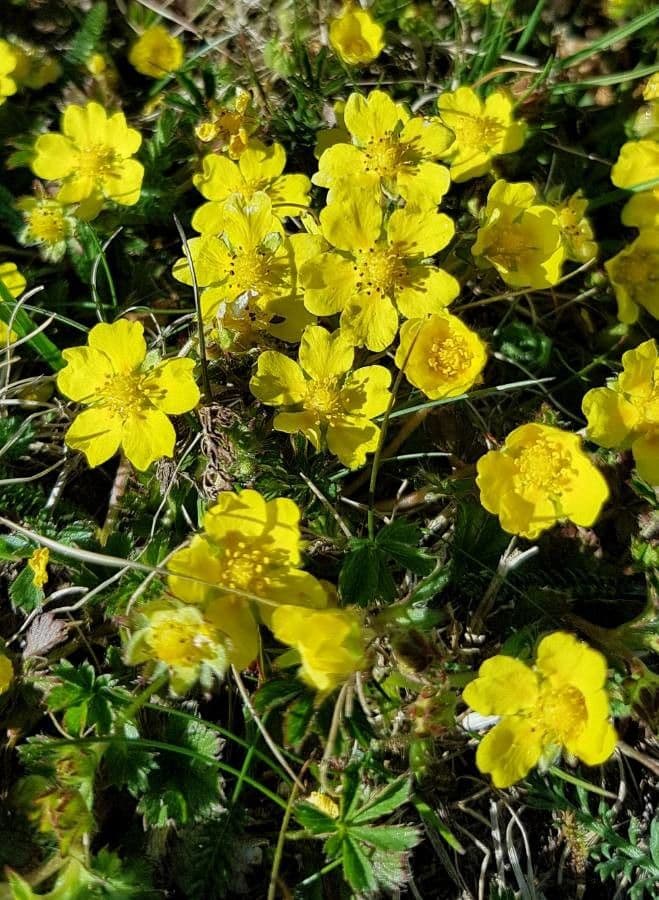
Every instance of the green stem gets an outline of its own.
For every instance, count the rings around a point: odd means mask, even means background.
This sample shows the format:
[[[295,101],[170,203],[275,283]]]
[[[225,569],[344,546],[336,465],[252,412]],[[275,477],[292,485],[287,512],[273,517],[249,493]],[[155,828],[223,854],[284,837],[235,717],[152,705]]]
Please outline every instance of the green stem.
[[[571,775],[552,765],[548,770],[550,774],[562,780],[570,783],[592,793],[614,800],[617,800],[617,795],[602,788],[596,786],[575,776]]]

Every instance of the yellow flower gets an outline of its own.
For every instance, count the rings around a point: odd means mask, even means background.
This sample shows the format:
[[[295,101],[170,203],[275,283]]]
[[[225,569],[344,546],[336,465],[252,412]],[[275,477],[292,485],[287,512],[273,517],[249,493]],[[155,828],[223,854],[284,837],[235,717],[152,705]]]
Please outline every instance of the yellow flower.
[[[15,44],[11,47],[17,58],[17,63],[12,76],[19,86],[23,86],[33,89],[39,89],[57,80],[62,72],[61,66],[56,59],[33,48],[20,46]]]
[[[233,103],[221,105],[214,101],[210,101],[208,105],[210,116],[207,120],[200,122],[195,128],[195,133],[198,139],[204,143],[214,143],[215,149],[225,151],[234,159],[238,158],[247,146],[251,134],[256,130],[257,122],[255,117],[251,110],[251,97],[248,92],[238,87]]]
[[[127,458],[140,470],[146,470],[152,462],[164,456],[172,457],[176,435],[168,416],[181,414],[194,408],[199,400],[199,392],[193,377],[194,360],[184,358],[162,361],[150,368],[145,368],[146,346],[141,323],[120,320],[112,324],[101,323],[92,328],[88,336],[88,345],[66,349],[62,355],[68,364],[58,373],[57,384],[63,395],[90,407],[76,416],[65,437],[68,446],[84,453],[90,466],[98,466],[114,455],[121,446]]]
[[[659,141],[648,139],[624,143],[617,160],[611,171],[611,181],[619,188],[632,189],[643,183],[659,178]],[[651,190],[635,193],[628,201],[623,209],[622,218],[623,224],[641,229],[659,227],[659,187]]]
[[[25,288],[26,284],[25,278],[18,270],[16,264],[11,262],[0,263],[0,282],[14,299],[21,295]]]
[[[350,94],[345,106],[344,121],[352,143],[336,143],[324,150],[319,161],[319,171],[311,178],[314,184],[331,189],[330,200],[335,190],[350,193],[356,184],[373,192],[382,187],[391,196],[402,198],[418,207],[435,207],[440,201],[450,186],[450,178],[447,168],[434,162],[451,146],[453,134],[438,121],[410,115],[402,104],[395,103],[389,95],[381,91],[372,91],[367,98],[357,93]]]
[[[349,0],[344,4],[339,16],[330,20],[329,27],[329,39],[333,48],[342,61],[350,65],[357,65],[370,63],[378,57],[384,47],[383,35],[384,29],[373,18],[369,10],[360,9]]]
[[[270,201],[266,194],[259,192],[248,202],[239,198],[228,200],[217,213],[215,223],[216,233],[203,233],[201,237],[191,239],[188,244],[197,283],[201,288],[201,307],[204,320],[210,323],[216,315],[222,318],[227,308],[236,303],[238,309],[248,302],[257,304],[260,309],[267,312],[273,304],[290,299],[290,316],[296,315],[296,307],[303,307],[300,301],[292,302],[295,289],[295,277],[292,245],[285,235],[280,220],[273,214]],[[182,257],[174,265],[173,274],[176,279],[187,285],[193,284],[189,263]]]
[[[205,619],[201,611],[196,607],[174,601],[161,600],[152,602],[139,609],[136,618],[136,627],[125,649],[125,660],[130,666],[144,662],[161,664],[168,668],[170,688],[174,694],[184,694],[199,680],[205,688],[211,687],[213,676],[221,679],[228,666],[227,650],[220,630]]]
[[[0,39],[0,105],[2,105],[8,97],[16,93],[17,85],[13,75],[18,63],[18,57],[15,50],[10,43],[3,39]]]
[[[24,226],[18,237],[19,242],[26,246],[37,246],[43,259],[50,262],[59,262],[66,252],[68,241],[73,237],[75,229],[75,219],[70,211],[57,200],[45,195],[43,191],[36,196],[20,197],[15,206],[23,213]]]
[[[327,605],[327,594],[322,584],[300,568],[302,543],[299,524],[300,512],[294,501],[278,498],[267,502],[257,491],[245,490],[238,494],[222,492],[217,502],[205,515],[202,534],[194,536],[189,546],[175,553],[169,563],[168,587],[177,598],[200,607],[206,620],[215,626],[222,635],[230,663],[240,668],[246,668],[258,654],[258,622],[270,623],[273,609],[283,603],[322,608]]]
[[[350,469],[364,464],[367,453],[375,451],[381,430],[370,420],[386,411],[390,399],[390,372],[382,366],[367,366],[350,373],[354,359],[354,347],[341,331],[330,333],[320,326],[308,326],[303,333],[299,351],[299,364],[277,351],[265,351],[259,356],[257,371],[250,381],[250,389],[259,400],[270,405],[286,408],[274,417],[274,429],[287,433],[302,433],[318,451],[325,439],[330,452],[334,454]]]
[[[398,312],[407,317],[419,317],[442,310],[459,294],[459,283],[445,271],[422,261],[445,247],[454,235],[454,224],[447,215],[428,209],[420,210],[407,208],[395,210],[388,221],[383,236],[383,213],[376,197],[370,192],[356,190],[331,203],[320,213],[321,231],[330,248],[310,257],[301,265],[299,273],[306,308],[313,314],[327,316],[341,312],[341,327],[355,344],[376,351],[386,348],[394,339],[398,326]]]
[[[425,319],[410,320],[402,325],[400,332],[400,344],[395,357],[396,366],[404,370],[407,380],[431,399],[459,396],[467,391],[480,379],[480,375],[487,361],[487,349],[477,334],[470,329],[457,317],[446,313],[432,315]]]
[[[303,609],[298,606],[282,606],[274,611],[272,618],[272,630],[277,639],[298,651],[301,663],[299,675],[308,685],[325,694],[330,692],[365,665],[365,640],[361,614],[355,609],[329,609],[313,610]]]
[[[499,517],[502,527],[508,532],[532,539],[561,520],[568,519],[581,526],[591,526],[596,520],[609,495],[605,479],[584,451],[579,436],[551,426],[533,423],[521,425],[509,434],[500,450],[490,451],[477,461],[478,476],[476,482],[480,490],[480,500],[485,509]]]
[[[183,45],[179,39],[169,34],[166,28],[158,23],[148,28],[144,32],[133,45],[128,56],[130,62],[138,72],[152,78],[161,78],[166,75],[177,71],[182,67],[184,56]]]
[[[108,116],[105,109],[92,100],[84,106],[70,105],[66,107],[62,119],[62,133],[50,133],[39,136],[35,144],[35,156],[31,164],[33,172],[39,177],[63,182],[56,198],[62,203],[78,203],[85,201],[79,211],[80,217],[91,218],[99,212],[105,198],[123,205],[134,205],[139,199],[144,170],[142,165],[132,157],[140,147],[141,139],[139,132],[127,126],[124,114],[120,112]]]
[[[4,653],[0,652],[0,694],[5,693],[11,685],[14,679],[14,672],[12,662]]]
[[[589,261],[597,256],[598,250],[597,244],[594,240],[594,233],[590,222],[585,213],[588,206],[588,200],[583,198],[581,190],[578,191],[557,207],[556,211],[567,258],[582,264]]]
[[[490,190],[486,207],[482,214],[482,220],[472,252],[480,264],[490,264],[495,267],[505,282],[514,287],[547,288],[559,280],[565,253],[558,216],[551,207],[537,202],[536,191],[531,183],[509,183],[499,179]]]
[[[659,100],[659,73],[654,73],[648,80],[643,91],[643,98],[648,101]]]
[[[613,286],[618,304],[618,319],[625,324],[631,324],[637,321],[641,307],[648,311],[654,318],[659,318],[659,279],[657,275],[659,268],[659,232],[651,229],[641,231],[635,241],[605,263],[606,271]]]
[[[591,389],[584,397],[582,408],[588,422],[588,438],[607,448],[627,449],[631,448],[639,474],[652,485],[659,485],[659,364],[656,341],[649,340],[622,355],[623,372],[605,387]]]
[[[201,233],[218,233],[221,229],[223,205],[234,194],[242,201],[252,201],[256,192],[263,192],[270,198],[273,213],[280,218],[287,216],[299,216],[309,204],[310,181],[305,174],[282,174],[286,163],[286,154],[282,145],[277,143],[267,146],[259,141],[251,140],[236,163],[219,154],[209,154],[203,158],[203,172],[193,176],[193,182],[202,195],[211,202],[202,205],[193,215],[192,226]]]
[[[28,565],[33,573],[33,583],[36,588],[41,588],[48,582],[48,576],[47,567],[49,560],[49,552],[48,548],[42,547],[35,550],[32,555],[28,560]]]
[[[642,230],[647,229],[659,229],[659,187],[652,190],[635,193],[627,202],[622,210],[621,219],[624,225]]]
[[[483,102],[472,88],[463,85],[455,91],[442,93],[438,100],[438,109],[441,120],[455,134],[455,141],[444,155],[450,161],[452,181],[460,182],[481,176],[491,171],[494,156],[515,152],[523,145],[526,133],[526,123],[515,121],[513,115],[513,99],[505,89],[496,89]]]
[[[607,666],[604,656],[570,634],[558,631],[542,639],[537,649],[535,664],[530,666],[512,657],[499,655],[486,660],[480,668],[478,677],[464,688],[463,700],[479,714],[501,716],[500,720],[480,742],[475,760],[480,771],[491,774],[494,786],[501,788],[508,787],[526,776],[538,764],[545,768],[552,765],[563,749],[589,766],[602,764],[612,755],[618,737],[610,721],[609,699],[605,689]]]

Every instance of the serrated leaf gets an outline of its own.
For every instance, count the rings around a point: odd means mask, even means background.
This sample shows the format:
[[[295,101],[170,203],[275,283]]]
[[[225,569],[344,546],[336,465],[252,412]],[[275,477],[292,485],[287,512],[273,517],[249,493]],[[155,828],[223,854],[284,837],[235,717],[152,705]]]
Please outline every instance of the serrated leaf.
[[[315,835],[322,834],[328,834],[335,831],[337,826],[337,821],[312,804],[304,801],[295,806],[294,814],[299,823],[308,831]]]
[[[384,526],[376,536],[376,543],[381,548],[397,563],[417,575],[428,575],[434,568],[436,564],[436,559],[418,547],[422,537],[421,528],[403,519],[397,519],[389,524]]]
[[[659,867],[659,819],[656,818],[651,821],[650,830],[649,847],[652,860],[655,866]]]
[[[358,826],[351,824],[349,830],[350,836],[383,851],[389,851],[402,852],[410,849],[418,844],[421,838],[419,830],[411,826],[385,825],[381,826],[363,825]]]
[[[105,0],[98,0],[91,7],[78,31],[74,37],[66,56],[67,61],[74,65],[83,65],[97,48],[103,33],[107,19],[108,8]]]
[[[356,825],[366,823],[390,814],[409,800],[411,786],[409,776],[403,775],[376,792],[369,798],[368,802],[361,807],[355,816],[350,819],[350,825]]]
[[[302,693],[304,689],[300,682],[294,679],[274,678],[264,683],[256,692],[252,697],[252,701],[257,712],[263,714],[270,710],[286,704]]]
[[[287,709],[284,720],[284,736],[286,743],[295,748],[299,748],[304,741],[315,712],[314,701],[314,695],[309,692],[299,697]]]
[[[378,597],[381,578],[381,570],[385,563],[384,556],[372,542],[366,541],[355,544],[345,557],[339,576],[339,589],[342,597],[347,604],[366,606],[373,602]]]
[[[13,581],[9,589],[9,595],[15,609],[19,609],[26,613],[31,612],[39,607],[44,599],[44,591],[40,588],[34,585],[34,573],[27,565]]]
[[[355,892],[362,893],[377,891],[378,883],[371,862],[357,842],[346,836],[342,844],[342,859],[344,876]]]
[[[349,822],[359,800],[359,790],[361,782],[361,776],[360,766],[356,763],[352,763],[346,769],[344,773],[342,782],[341,805],[341,821],[345,822]]]

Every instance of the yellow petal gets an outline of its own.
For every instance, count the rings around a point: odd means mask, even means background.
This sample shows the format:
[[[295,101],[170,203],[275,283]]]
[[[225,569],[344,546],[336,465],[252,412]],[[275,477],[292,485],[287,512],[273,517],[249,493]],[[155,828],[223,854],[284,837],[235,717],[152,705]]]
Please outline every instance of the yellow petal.
[[[146,355],[146,344],[143,332],[143,326],[138,322],[134,322],[124,319],[120,319],[112,324],[99,323],[90,330],[88,338],[88,343],[90,347],[104,354],[109,360],[117,374],[128,374],[139,368]]]
[[[558,631],[544,637],[538,646],[536,657],[536,666],[545,678],[551,678],[553,684],[574,684],[584,695],[601,689],[606,681],[607,663],[603,655],[569,633]]]
[[[388,243],[395,245],[395,252],[401,256],[414,256],[431,257],[449,244],[455,232],[455,226],[453,222],[447,215],[430,210],[422,210],[405,208],[395,210],[391,216],[387,228]]]
[[[493,784],[499,788],[509,787],[524,778],[539,761],[543,748],[539,729],[534,729],[532,723],[522,718],[512,716],[502,720],[481,740],[476,755],[476,763],[481,772],[491,774]]]
[[[423,161],[408,171],[403,170],[398,173],[397,180],[398,191],[409,205],[422,209],[437,206],[449,189],[451,180],[451,175],[446,167],[434,162]]]
[[[164,413],[174,415],[181,414],[193,409],[199,403],[200,393],[195,381],[193,372],[195,365],[194,360],[187,358],[176,359],[163,361],[152,370],[144,380],[143,388],[148,397],[149,401]]]
[[[337,456],[342,463],[348,468],[357,468],[365,463],[367,454],[375,451],[380,435],[380,429],[366,418],[355,416],[346,416],[345,419],[335,422],[328,426],[327,433],[327,443],[329,451]]]
[[[351,195],[331,203],[323,209],[320,215],[320,221],[323,235],[330,244],[343,251],[366,250],[372,247],[379,237],[382,223],[382,211],[378,199],[370,192],[354,191]]]
[[[635,462],[639,475],[651,485],[655,486],[659,485],[659,428],[655,428],[642,435],[635,440],[632,445],[632,450]]]
[[[89,409],[85,410],[76,417],[65,435],[65,442],[72,450],[79,450],[84,453],[90,466],[95,467],[107,461],[117,452],[122,438],[122,422],[118,414],[108,407],[99,405]]]
[[[463,699],[475,711],[484,715],[510,715],[520,711],[533,708],[538,698],[538,678],[526,664],[512,657],[497,655],[485,661],[480,667],[478,677],[467,685],[463,692]]]
[[[247,668],[258,655],[259,637],[259,630],[249,605],[245,600],[226,594],[209,601],[204,612],[205,618],[216,627],[226,641],[228,656],[230,663],[240,669]]]
[[[114,375],[114,367],[104,352],[88,347],[77,347],[64,350],[62,354],[67,364],[57,375],[57,387],[64,395],[77,402],[89,402],[100,395],[107,380]]]
[[[103,192],[107,197],[124,206],[130,206],[136,204],[139,200],[144,173],[144,169],[141,163],[133,159],[124,159],[118,169],[99,178],[99,183]]]
[[[282,174],[286,163],[286,154],[282,144],[274,143],[268,146],[253,138],[241,155],[239,161],[239,167],[243,177],[247,182],[256,183],[273,180]]]
[[[342,311],[355,293],[356,277],[352,262],[335,252],[317,254],[304,262],[299,270],[300,283],[304,291],[304,304],[309,311],[316,315],[328,316]]]
[[[398,314],[391,301],[384,297],[376,296],[357,295],[352,302],[345,308],[341,318],[341,327],[356,346],[364,346],[373,351],[383,350],[390,345],[395,338],[398,326]]]
[[[32,171],[39,177],[49,180],[59,180],[68,176],[75,170],[79,160],[79,154],[73,142],[68,138],[60,134],[43,134],[37,138],[34,149],[35,156],[31,164]]]
[[[312,178],[312,183],[325,188],[331,188],[348,178],[353,179],[356,175],[361,180],[365,178],[365,184],[366,188],[370,187],[374,189],[380,183],[377,175],[364,175],[366,161],[364,153],[358,148],[346,143],[337,143],[325,149],[319,160],[319,170]]]
[[[223,201],[232,193],[241,191],[245,183],[238,165],[227,158],[218,154],[213,153],[205,156],[202,161],[202,172],[194,175],[193,180],[194,185],[206,199],[213,201]]]
[[[306,393],[306,382],[302,370],[298,364],[281,353],[274,351],[266,351],[260,354],[258,361],[257,371],[250,381],[250,391],[261,401],[270,405],[292,405],[301,402]]]
[[[432,313],[439,313],[457,297],[460,291],[459,282],[451,275],[443,269],[438,269],[432,266],[419,265],[409,268],[410,281],[399,288],[396,294],[396,304],[401,314],[408,318],[421,318]]]
[[[427,118],[420,116],[413,116],[406,123],[402,130],[400,137],[401,142],[409,145],[416,158],[430,160],[438,158],[447,151],[454,141],[454,136],[451,130],[444,125],[439,119]]]
[[[350,414],[371,419],[385,412],[389,404],[391,397],[389,389],[391,382],[391,373],[384,366],[372,365],[360,368],[349,376],[340,394],[341,406]]]
[[[388,94],[382,91],[374,90],[369,94],[367,98],[357,93],[351,94],[347,100],[344,112],[345,125],[354,138],[359,144],[364,145],[370,140],[376,140],[393,132],[401,119],[400,109]]]
[[[309,440],[316,450],[320,449],[322,442],[322,429],[317,415],[311,411],[303,411],[299,412],[283,412],[279,413],[274,417],[273,426],[276,430],[288,434],[292,434],[301,433]]]
[[[588,438],[604,447],[620,447],[625,444],[629,434],[639,416],[637,409],[619,392],[605,387],[590,389],[582,400],[582,410],[588,421]]]
[[[354,348],[344,335],[339,330],[331,334],[324,328],[317,326],[309,326],[305,331],[301,341],[299,352],[299,360],[301,368],[313,379],[322,380],[342,375],[350,369],[353,363],[354,355]]]
[[[87,147],[106,144],[109,132],[108,127],[107,115],[105,109],[96,102],[92,101],[83,106],[72,104],[66,107],[62,119],[62,130],[65,135],[73,140],[78,147]]]
[[[168,417],[160,410],[144,408],[134,410],[123,423],[122,444],[124,452],[128,460],[140,471],[144,471],[154,462],[163,457],[172,458],[176,436],[175,431]]]

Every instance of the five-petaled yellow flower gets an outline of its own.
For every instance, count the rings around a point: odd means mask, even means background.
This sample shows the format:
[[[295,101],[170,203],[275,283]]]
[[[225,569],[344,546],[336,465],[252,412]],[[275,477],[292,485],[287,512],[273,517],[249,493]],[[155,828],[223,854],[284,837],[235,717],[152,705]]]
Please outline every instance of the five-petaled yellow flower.
[[[129,60],[138,72],[152,78],[160,78],[181,68],[184,56],[183,46],[180,39],[171,35],[163,25],[155,24],[145,30],[133,45],[129,53]]]
[[[568,519],[580,526],[591,526],[596,520],[609,495],[605,479],[584,451],[580,437],[552,426],[532,423],[519,426],[509,434],[500,450],[490,451],[478,460],[477,467],[481,502],[485,509],[499,517],[502,528],[511,533],[532,539],[561,520]]]
[[[139,470],[146,470],[155,460],[173,455],[176,434],[168,416],[185,413],[197,405],[200,394],[193,377],[194,361],[188,357],[162,361],[150,368],[144,367],[147,350],[141,323],[120,320],[112,324],[99,323],[89,331],[88,345],[64,350],[62,355],[68,364],[58,373],[57,384],[64,395],[89,407],[76,416],[65,437],[68,446],[84,453],[90,466],[98,466],[114,455],[121,446],[127,459]]]
[[[367,98],[357,93],[350,94],[344,109],[344,123],[353,143],[335,143],[323,152],[319,161],[319,171],[311,178],[314,184],[331,189],[329,195],[330,201],[337,191],[351,193],[356,184],[374,192],[381,188],[389,195],[402,198],[418,207],[435,207],[450,187],[449,170],[436,162],[453,142],[453,133],[438,121],[410,115],[402,104],[396,103],[383,91],[372,91]]]
[[[471,87],[462,86],[455,91],[442,93],[437,102],[440,119],[455,135],[455,141],[444,155],[450,163],[452,181],[461,182],[484,175],[492,170],[494,157],[514,152],[521,148],[525,139],[526,127],[524,122],[514,120],[513,114],[514,104],[511,96],[505,89],[496,89],[483,101]]]
[[[500,788],[508,787],[522,779],[538,764],[545,768],[553,764],[562,750],[591,766],[602,764],[612,755],[617,741],[617,735],[610,721],[609,699],[606,690],[607,664],[603,655],[568,633],[558,631],[542,639],[538,646],[534,665],[530,666],[514,657],[499,655],[486,660],[480,668],[478,677],[464,688],[463,700],[479,714],[501,716],[500,721],[480,741],[475,760],[480,771],[491,774],[494,785]]]
[[[38,136],[34,149],[35,155],[30,167],[37,176],[50,180],[63,182],[56,197],[62,203],[81,203],[77,214],[82,218],[91,218],[99,212],[105,198],[122,205],[134,205],[139,200],[144,171],[142,164],[132,158],[139,148],[142,140],[140,133],[127,125],[124,114],[120,111],[109,116],[99,103],[92,101],[83,106],[71,105],[66,107],[62,119],[62,133],[49,133]]]
[[[26,281],[22,274],[18,270],[16,264],[12,262],[0,263],[0,282],[13,298],[20,296],[24,290],[26,285]]]
[[[357,609],[328,609],[310,610],[295,606],[282,606],[274,611],[272,618],[272,631],[278,639],[292,647],[298,652],[301,664],[298,675],[309,685],[325,695],[331,692],[351,675],[365,666],[365,634],[361,615]]]
[[[188,546],[176,552],[169,562],[168,586],[175,597],[202,610],[205,620],[221,632],[229,663],[243,669],[252,662],[258,651],[258,622],[270,625],[273,610],[283,604],[322,608],[327,605],[328,595],[320,581],[301,569],[303,544],[300,532],[300,510],[292,500],[281,498],[267,501],[257,491],[245,490],[238,494],[223,492],[205,515],[202,533],[194,536]]]
[[[341,312],[340,326],[357,346],[365,346],[374,351],[384,350],[394,339],[398,328],[398,311],[406,318],[419,317],[442,310],[458,295],[460,287],[455,278],[443,270],[423,261],[448,245],[455,231],[453,221],[447,216],[434,210],[398,209],[392,213],[383,231],[383,212],[373,193],[355,190],[350,197],[343,197],[328,205],[320,214],[321,233],[331,247],[309,258],[301,265],[299,274],[306,308],[313,314],[327,316]]]
[[[656,341],[649,340],[622,355],[623,372],[605,387],[595,388],[588,391],[583,400],[583,411],[588,421],[588,438],[606,448],[631,449],[639,474],[652,485],[659,485],[659,363]]]
[[[42,588],[48,581],[48,577],[47,567],[49,560],[50,553],[48,548],[44,547],[37,548],[28,560],[28,566],[33,573],[33,583],[35,587]]]
[[[200,237],[191,239],[188,244],[197,283],[201,288],[201,307],[204,320],[210,323],[216,315],[221,319],[227,309],[236,303],[238,308],[254,303],[263,311],[268,312],[276,308],[276,314],[294,318],[305,313],[301,301],[292,302],[295,289],[295,276],[292,245],[285,235],[280,221],[273,213],[271,203],[266,194],[259,192],[248,201],[237,198],[227,201],[217,213],[215,223],[216,233],[205,232]],[[182,257],[174,264],[173,276],[185,284],[192,285],[193,279],[187,259]],[[300,339],[298,333],[284,338],[290,340]]]
[[[5,693],[11,685],[14,679],[14,669],[11,661],[4,653],[0,652],[0,694]]]
[[[641,230],[637,238],[614,257],[605,262],[605,267],[615,293],[618,304],[618,318],[622,323],[629,324],[636,322],[642,307],[655,318],[659,318],[659,232],[653,229]]]
[[[370,63],[378,57],[384,47],[383,35],[384,31],[383,27],[374,20],[369,10],[364,10],[349,0],[344,5],[338,17],[331,20],[329,26],[329,37],[331,45],[341,60],[349,65],[357,65]]]
[[[565,258],[565,248],[556,211],[549,206],[538,202],[535,187],[529,183],[509,183],[500,179],[490,189],[486,206],[482,213],[482,219],[472,251],[479,265],[493,265],[507,284],[514,287],[545,288],[555,284],[560,278],[562,264]]]
[[[366,454],[376,449],[381,430],[370,420],[385,412],[390,400],[390,372],[382,366],[366,366],[351,372],[354,359],[354,347],[341,330],[331,334],[320,326],[308,326],[303,333],[299,351],[299,364],[277,351],[265,351],[259,357],[257,371],[250,383],[251,392],[262,402],[286,409],[274,417],[274,429],[288,433],[302,433],[318,451],[325,439],[330,452],[334,454],[350,469],[365,463]]]
[[[171,600],[156,600],[140,608],[137,613],[134,629],[125,650],[125,660],[129,666],[145,662],[166,667],[169,674],[169,683],[172,693],[180,695],[186,693],[198,680],[206,690],[211,687],[214,676],[221,679],[229,663],[227,651],[221,630],[205,619],[203,613],[197,607]]]
[[[192,220],[192,227],[200,233],[220,233],[223,207],[227,199],[235,195],[245,202],[253,200],[255,192],[263,192],[270,198],[273,213],[281,218],[288,216],[299,216],[309,205],[310,180],[303,174],[282,174],[286,163],[286,154],[282,144],[276,143],[268,146],[257,140],[251,140],[240,156],[237,163],[224,156],[215,153],[206,155],[202,162],[202,172],[193,176],[193,182],[202,195],[211,202],[204,204],[195,211]]]
[[[3,39],[0,39],[0,106],[4,103],[8,97],[16,93],[17,85],[14,75],[18,62],[18,56],[15,50],[10,43]]]
[[[408,381],[431,399],[459,396],[469,390],[479,379],[487,360],[487,349],[482,340],[457,317],[446,313],[432,315],[424,319],[412,319],[403,324],[400,331],[400,344],[395,357],[396,365],[403,370]]]

